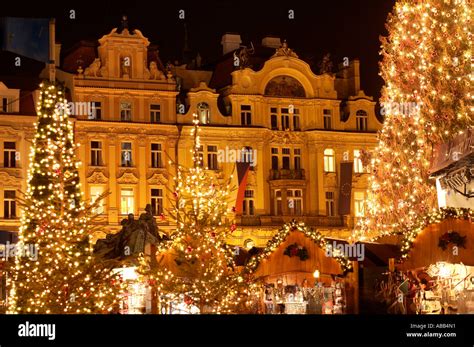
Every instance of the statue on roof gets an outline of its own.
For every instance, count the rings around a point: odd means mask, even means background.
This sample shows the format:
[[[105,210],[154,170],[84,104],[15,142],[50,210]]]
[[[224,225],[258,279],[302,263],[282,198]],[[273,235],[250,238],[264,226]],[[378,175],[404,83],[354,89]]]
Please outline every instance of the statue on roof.
[[[251,67],[249,63],[250,54],[251,55],[255,54],[255,50],[252,41],[251,43],[251,49],[246,46],[241,46],[241,47],[238,52],[234,52],[234,57],[237,57],[239,62],[239,68],[242,69],[249,67]]]
[[[330,53],[327,53],[323,58],[323,59],[319,65],[320,70],[320,74],[332,74],[333,64],[330,57]]]
[[[275,57],[282,56],[298,58],[298,56],[293,50],[289,48],[286,40],[284,40],[280,48],[277,48],[275,53],[272,57],[272,58]]]

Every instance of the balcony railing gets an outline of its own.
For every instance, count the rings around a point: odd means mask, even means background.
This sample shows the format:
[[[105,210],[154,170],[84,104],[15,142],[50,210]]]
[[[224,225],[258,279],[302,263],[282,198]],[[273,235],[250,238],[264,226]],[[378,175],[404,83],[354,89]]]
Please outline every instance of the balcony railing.
[[[305,173],[304,169],[273,169],[271,170],[270,171],[270,180],[291,179],[298,179],[302,180],[305,179]]]
[[[294,219],[298,221],[303,221],[306,225],[311,226],[336,227],[343,227],[347,226],[345,222],[338,216],[334,217],[320,216],[304,216],[289,215],[285,216],[238,216],[236,221],[237,225],[244,226],[280,226],[289,222]]]

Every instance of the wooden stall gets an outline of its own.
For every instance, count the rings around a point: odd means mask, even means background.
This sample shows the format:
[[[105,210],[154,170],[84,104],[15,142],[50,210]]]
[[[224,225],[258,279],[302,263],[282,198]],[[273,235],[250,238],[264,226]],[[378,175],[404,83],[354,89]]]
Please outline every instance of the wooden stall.
[[[412,246],[408,253],[407,259],[402,262],[398,267],[401,270],[407,270],[425,267],[438,262],[458,263],[462,263],[470,266],[474,266],[474,223],[468,220],[460,219],[446,219],[439,223],[427,225],[418,235],[414,241]],[[460,235],[466,238],[464,247],[457,247],[457,251],[453,251],[454,244],[449,244],[444,251],[439,245],[440,239],[449,232],[456,232]]]
[[[292,221],[282,227],[261,252],[249,260],[247,267],[258,279],[262,280],[266,288],[265,292],[268,298],[264,299],[266,307],[265,313],[316,313],[309,310],[310,304],[307,299],[311,292],[314,298],[315,291],[319,291],[325,298],[327,303],[327,293],[334,293],[334,307],[342,300],[345,309],[336,313],[358,313],[358,281],[357,266],[353,266],[353,262],[343,254],[336,256],[327,251],[328,243],[320,233],[313,229],[305,226],[303,222]],[[274,309],[268,312],[268,306],[274,307],[277,305],[286,307],[279,311]],[[296,312],[287,309],[293,305],[298,305],[303,308]],[[268,295],[269,291],[273,291],[273,297],[271,300]],[[276,298],[274,291],[280,291]],[[324,304],[322,304],[322,313],[324,313]],[[339,294],[342,298],[336,298]]]

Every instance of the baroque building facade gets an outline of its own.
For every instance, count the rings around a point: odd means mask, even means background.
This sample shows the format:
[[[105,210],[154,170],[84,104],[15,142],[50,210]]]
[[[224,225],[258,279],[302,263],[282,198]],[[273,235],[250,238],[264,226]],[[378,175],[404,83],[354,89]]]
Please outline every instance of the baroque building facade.
[[[222,39],[223,55],[214,65],[202,69],[199,62],[185,65],[163,64],[156,49],[139,30],[130,30],[126,27],[114,30],[94,43],[81,42],[70,50],[57,70],[57,77],[67,85],[74,117],[76,142],[80,144],[78,155],[81,161],[80,176],[85,198],[89,200],[104,192],[110,192],[99,208],[100,216],[98,222],[111,231],[119,231],[121,220],[131,213],[138,216],[150,203],[161,231],[166,233],[174,229],[166,211],[172,207],[175,163],[192,166],[191,145],[192,114],[197,114],[201,122],[202,157],[206,168],[217,175],[237,177],[234,162],[229,162],[228,153],[233,150],[250,149],[255,153],[248,177],[241,213],[229,215],[238,226],[228,243],[248,247],[262,247],[282,225],[292,219],[302,220],[330,237],[347,238],[356,218],[363,214],[362,203],[367,185],[367,173],[360,160],[362,151],[370,151],[377,144],[376,133],[382,125],[375,115],[375,101],[360,89],[359,60],[348,61],[340,65],[334,74],[326,64],[317,74],[284,42],[277,38],[264,38],[261,45],[250,50],[242,46],[239,34],[225,34]],[[0,117],[0,152],[2,157],[0,172],[0,230],[18,231],[20,209],[16,201],[26,189],[29,147],[34,134],[34,110],[25,111],[23,92],[0,83],[1,112]],[[340,164],[344,161],[353,161],[351,215],[340,216],[338,212],[340,177]],[[28,93],[33,105],[37,97],[37,91]]]

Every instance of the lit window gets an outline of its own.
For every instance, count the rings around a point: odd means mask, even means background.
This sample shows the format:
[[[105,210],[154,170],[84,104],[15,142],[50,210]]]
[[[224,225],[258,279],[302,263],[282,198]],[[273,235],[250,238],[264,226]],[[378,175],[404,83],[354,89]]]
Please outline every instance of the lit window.
[[[130,102],[121,102],[120,105],[120,111],[121,121],[131,121],[132,115],[131,117],[132,110],[132,106]]]
[[[360,131],[366,131],[367,129],[368,117],[366,112],[362,110],[358,110],[356,113],[356,120],[357,130]]]
[[[241,105],[241,125],[250,125],[252,124],[252,120],[251,107],[250,105]]]
[[[132,166],[132,144],[129,142],[125,142],[121,144],[121,166],[128,167]]]
[[[327,192],[325,193],[326,201],[326,215],[329,216],[335,216],[334,197],[334,192]]]
[[[288,210],[290,215],[301,215],[302,213],[303,207],[303,203],[302,190],[300,189],[288,189],[287,192]]]
[[[354,172],[357,173],[362,173],[364,172],[364,168],[362,162],[360,158],[361,152],[360,154],[360,150],[354,150]]]
[[[324,152],[324,171],[327,172],[335,172],[335,151],[332,149],[325,149]]]
[[[355,216],[358,217],[363,217],[364,215],[364,204],[365,196],[364,192],[354,192],[354,204]]]
[[[161,144],[156,143],[152,143],[151,146],[151,167],[154,168],[161,168],[163,167],[162,158],[162,149]]]
[[[14,142],[4,142],[4,167],[7,168],[12,168],[16,167],[16,143]]]
[[[199,122],[202,124],[209,124],[210,122],[210,112],[209,105],[206,103],[199,103],[197,107],[198,112]]]
[[[102,164],[102,143],[98,141],[91,141],[91,166],[101,166]]]
[[[275,215],[282,215],[282,193],[280,189],[276,189],[278,190],[274,190],[275,202],[275,207],[274,205],[275,211]]]
[[[151,189],[151,202],[152,214],[156,216],[162,214],[163,212],[163,190],[161,189]]]
[[[134,214],[134,193],[133,189],[122,189],[121,192],[121,214],[124,215],[130,214]]]
[[[153,123],[160,123],[161,121],[161,106],[158,104],[151,104],[150,107],[150,122]]]
[[[104,190],[102,186],[91,186],[90,189],[91,203],[94,203],[103,192]],[[103,214],[104,212],[104,199],[103,199],[98,202],[97,206],[94,211],[94,213],[99,214]]]
[[[16,200],[15,202],[16,192],[13,190],[5,190],[4,193],[4,218],[7,219],[12,219],[16,218]]]

